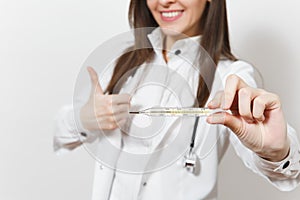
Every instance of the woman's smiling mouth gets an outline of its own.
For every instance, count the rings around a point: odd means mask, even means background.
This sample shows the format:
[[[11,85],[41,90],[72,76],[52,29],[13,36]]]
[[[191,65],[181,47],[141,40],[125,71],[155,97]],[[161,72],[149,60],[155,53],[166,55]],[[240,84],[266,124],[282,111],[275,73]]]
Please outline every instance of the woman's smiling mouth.
[[[183,10],[171,10],[169,11],[162,11],[161,14],[161,18],[164,22],[165,21],[169,22],[174,21],[181,17],[183,13]]]

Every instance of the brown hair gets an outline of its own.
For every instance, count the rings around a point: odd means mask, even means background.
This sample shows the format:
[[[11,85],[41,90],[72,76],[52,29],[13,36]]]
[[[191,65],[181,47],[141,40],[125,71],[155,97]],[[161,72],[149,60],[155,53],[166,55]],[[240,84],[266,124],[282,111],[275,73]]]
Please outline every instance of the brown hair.
[[[110,82],[106,90],[110,94],[119,92],[114,90],[114,88],[123,75],[130,70],[144,63],[152,60],[154,56],[154,52],[153,48],[146,48],[138,49],[138,47],[152,47],[147,37],[151,29],[138,29],[136,28],[159,27],[148,8],[146,0],[131,0],[130,4],[128,17],[131,28],[135,28],[135,43],[133,47],[128,48],[124,54],[118,59]],[[217,65],[222,55],[231,60],[236,60],[231,51],[229,40],[226,6],[225,0],[212,0],[211,2],[207,3],[200,20],[200,28],[202,32],[202,36],[200,44],[207,52],[215,63]],[[204,106],[209,96],[211,84],[205,82],[203,77],[199,73],[199,80],[197,94],[197,105],[201,107]],[[203,60],[199,62],[204,64]],[[211,74],[212,77],[215,74]]]

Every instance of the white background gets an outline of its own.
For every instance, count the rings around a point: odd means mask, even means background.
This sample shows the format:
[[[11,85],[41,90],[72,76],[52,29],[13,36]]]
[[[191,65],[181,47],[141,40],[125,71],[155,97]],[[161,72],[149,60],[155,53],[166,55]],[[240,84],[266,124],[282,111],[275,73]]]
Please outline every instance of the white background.
[[[64,104],[71,103],[73,88],[77,74],[84,60],[94,48],[112,36],[128,30],[127,16],[128,0],[50,0],[46,1],[34,0],[0,0],[0,64],[1,68],[0,79],[0,129],[0,199],[7,200],[64,200],[68,199],[77,200],[89,199],[91,195],[94,161],[81,147],[70,154],[60,157],[56,156],[52,151],[53,119],[58,109]],[[300,65],[299,24],[300,14],[299,9],[300,3],[295,0],[229,0],[228,5],[230,30],[233,50],[236,55],[252,63],[259,68],[264,77],[266,88],[280,95],[287,118],[290,124],[300,133],[300,123],[297,117],[300,86],[299,70]],[[290,193],[279,192],[264,180],[246,169],[230,149],[221,164],[219,178],[219,194],[220,200],[241,199],[245,200],[260,199],[285,200],[295,200],[300,198],[300,187]]]

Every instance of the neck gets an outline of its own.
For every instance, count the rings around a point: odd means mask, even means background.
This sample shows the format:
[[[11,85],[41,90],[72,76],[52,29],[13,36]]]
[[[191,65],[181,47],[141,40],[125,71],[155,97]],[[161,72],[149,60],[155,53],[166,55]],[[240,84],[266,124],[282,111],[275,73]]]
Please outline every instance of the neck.
[[[174,43],[178,40],[185,38],[185,37],[181,35],[179,36],[165,36],[164,41],[163,47],[165,51],[166,50],[169,51],[172,47]]]

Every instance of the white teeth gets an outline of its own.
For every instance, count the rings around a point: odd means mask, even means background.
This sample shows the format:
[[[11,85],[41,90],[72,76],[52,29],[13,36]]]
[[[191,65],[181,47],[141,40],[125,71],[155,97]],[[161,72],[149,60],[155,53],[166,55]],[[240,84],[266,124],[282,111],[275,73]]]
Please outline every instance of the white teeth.
[[[174,12],[162,12],[162,16],[165,17],[169,17],[169,18],[178,16],[178,15],[182,13],[180,11],[176,11]]]

